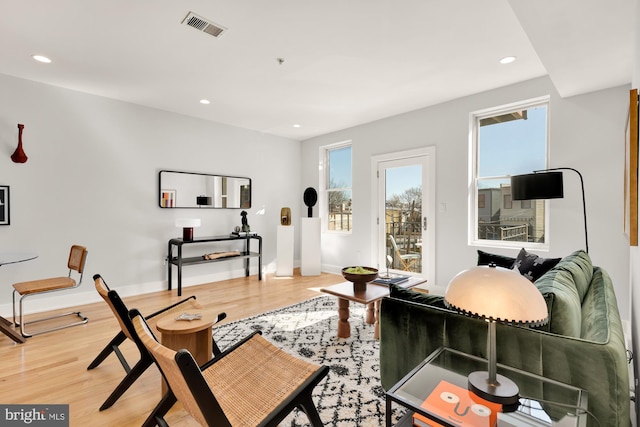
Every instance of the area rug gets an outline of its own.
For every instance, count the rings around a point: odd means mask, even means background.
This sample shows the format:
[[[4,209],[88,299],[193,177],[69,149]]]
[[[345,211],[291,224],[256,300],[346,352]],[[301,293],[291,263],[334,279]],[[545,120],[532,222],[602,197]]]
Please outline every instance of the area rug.
[[[373,337],[374,327],[364,322],[365,305],[352,303],[350,312],[351,338],[337,338],[337,297],[321,296],[313,299],[214,328],[214,338],[222,349],[256,330],[262,331],[263,336],[293,355],[330,368],[329,375],[314,389],[314,401],[325,426],[345,427],[349,426],[378,427],[385,424],[385,393],[380,383],[379,344]],[[300,427],[310,425],[304,412],[296,410],[279,425],[283,426]],[[402,414],[394,414],[394,422]]]

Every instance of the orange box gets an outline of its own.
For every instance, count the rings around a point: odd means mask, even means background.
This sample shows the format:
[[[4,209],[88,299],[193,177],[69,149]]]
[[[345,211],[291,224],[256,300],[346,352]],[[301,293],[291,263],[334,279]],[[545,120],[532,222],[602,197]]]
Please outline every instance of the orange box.
[[[497,422],[497,415],[502,409],[502,405],[498,403],[493,403],[479,397],[472,392],[443,380],[436,387],[422,404],[421,407],[431,413],[435,414],[453,424],[462,427],[495,427]],[[417,413],[413,414],[413,425],[419,427],[443,427],[441,424]]]

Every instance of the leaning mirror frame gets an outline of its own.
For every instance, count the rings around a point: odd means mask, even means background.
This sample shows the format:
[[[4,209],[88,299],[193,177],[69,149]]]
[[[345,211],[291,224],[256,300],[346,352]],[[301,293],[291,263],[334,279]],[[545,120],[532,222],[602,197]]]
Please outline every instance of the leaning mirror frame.
[[[202,173],[170,170],[160,170],[158,176],[158,203],[161,208],[232,209],[251,209],[251,178],[243,177]]]

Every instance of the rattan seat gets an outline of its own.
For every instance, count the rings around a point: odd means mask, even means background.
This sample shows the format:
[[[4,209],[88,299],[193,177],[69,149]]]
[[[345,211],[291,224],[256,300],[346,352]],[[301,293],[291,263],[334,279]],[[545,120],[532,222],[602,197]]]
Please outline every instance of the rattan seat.
[[[13,284],[13,320],[14,326],[19,326],[22,336],[27,337],[87,323],[89,319],[80,312],[75,311],[32,320],[28,322],[24,322],[24,302],[26,298],[33,295],[76,288],[81,284],[87,255],[87,249],[83,246],[73,245],[70,250],[67,266],[69,270],[68,276],[64,277],[58,277],[22,282]],[[66,316],[75,316],[80,319],[78,321],[40,330],[36,332],[28,332],[25,328],[26,325],[64,317]],[[19,311],[18,317],[16,312],[16,300],[19,295]],[[71,277],[74,271],[78,274],[78,279]],[[15,321],[19,316],[19,322]]]
[[[173,351],[159,343],[138,311],[133,310],[130,315],[138,335],[153,357],[170,387],[170,391],[153,411],[143,426],[166,425],[163,416],[177,399],[191,416],[203,426],[276,426],[296,407],[302,409],[307,415],[312,426],[319,427],[323,425],[312,399],[312,390],[326,375],[329,369],[297,358],[277,347],[256,332],[202,366],[198,366],[188,350]]]
[[[89,370],[96,368],[112,353],[116,354],[126,373],[123,379],[100,407],[100,412],[112,406],[131,386],[149,366],[153,365],[153,358],[138,337],[129,317],[129,310],[117,292],[109,287],[100,275],[96,273],[93,277],[97,291],[107,304],[116,318],[120,326],[120,331],[103,349],[87,368]],[[155,329],[155,323],[166,316],[173,316],[186,311],[195,311],[204,308],[196,300],[196,296],[191,296],[154,312],[144,318],[150,326]],[[136,345],[140,354],[139,360],[132,369],[118,347],[127,339],[133,341]],[[214,356],[221,352],[212,336],[212,347]],[[217,315],[216,323],[226,318],[226,313],[222,312]]]

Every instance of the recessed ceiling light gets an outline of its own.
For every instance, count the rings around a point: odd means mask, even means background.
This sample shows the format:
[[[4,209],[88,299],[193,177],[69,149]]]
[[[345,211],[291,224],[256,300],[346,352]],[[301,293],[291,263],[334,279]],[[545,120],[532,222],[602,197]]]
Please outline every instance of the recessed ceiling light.
[[[52,61],[48,57],[41,55],[32,55],[32,58],[37,61],[43,63],[51,63]]]
[[[210,104],[210,101],[206,99],[201,99],[199,102],[202,104],[206,105]]]
[[[296,128],[300,128],[303,127],[299,124],[293,124],[293,127]]]
[[[515,56],[508,56],[503,58],[498,61],[502,64],[508,64],[514,62],[516,58]]]

